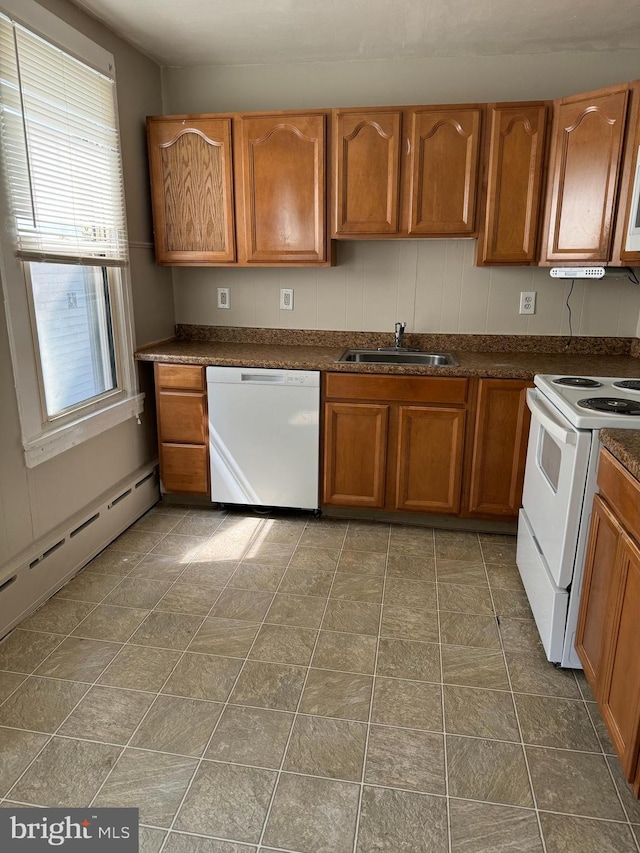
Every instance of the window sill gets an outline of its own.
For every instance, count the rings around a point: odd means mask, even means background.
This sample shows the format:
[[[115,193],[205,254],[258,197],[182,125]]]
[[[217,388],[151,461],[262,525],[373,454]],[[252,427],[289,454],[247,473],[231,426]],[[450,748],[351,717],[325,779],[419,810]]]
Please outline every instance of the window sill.
[[[32,468],[79,444],[104,432],[132,417],[138,416],[143,410],[144,394],[137,394],[113,404],[99,411],[81,417],[73,422],[49,431],[29,440],[23,440],[25,461],[28,468]]]

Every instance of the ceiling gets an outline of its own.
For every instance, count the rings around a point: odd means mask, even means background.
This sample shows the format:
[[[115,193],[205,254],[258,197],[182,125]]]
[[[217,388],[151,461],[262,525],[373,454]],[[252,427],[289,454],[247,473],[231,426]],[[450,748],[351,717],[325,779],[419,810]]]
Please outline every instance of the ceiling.
[[[228,65],[364,59],[389,59],[498,54],[541,53],[564,51],[637,49],[640,44],[640,0],[179,0],[74,0],[74,2],[163,66]]]

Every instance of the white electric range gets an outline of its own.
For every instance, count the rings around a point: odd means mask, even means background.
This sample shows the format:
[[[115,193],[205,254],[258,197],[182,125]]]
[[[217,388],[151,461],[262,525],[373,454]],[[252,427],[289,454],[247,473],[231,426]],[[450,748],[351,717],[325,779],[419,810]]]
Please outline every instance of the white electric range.
[[[519,518],[517,545],[517,563],[547,658],[560,666],[582,668],[574,647],[585,553],[596,481],[600,443],[599,432],[605,427],[640,429],[640,379],[621,379],[605,377],[568,377],[541,374],[534,377],[535,388],[527,391],[527,402],[532,414],[524,481],[523,504]]]

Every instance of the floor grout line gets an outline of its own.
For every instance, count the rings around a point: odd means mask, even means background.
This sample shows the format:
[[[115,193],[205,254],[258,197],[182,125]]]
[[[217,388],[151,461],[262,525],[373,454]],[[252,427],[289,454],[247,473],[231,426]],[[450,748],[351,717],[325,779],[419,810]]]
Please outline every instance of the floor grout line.
[[[386,573],[389,561],[391,542],[391,530],[389,527],[385,565],[385,572],[383,576],[382,595],[376,640],[376,648],[374,658],[370,700],[366,731],[359,793],[356,814],[356,820],[354,830],[353,853],[357,853],[363,800],[366,775],[369,745],[371,734],[376,687],[376,682],[384,608],[384,602],[387,577]]]
[[[452,853],[453,835],[453,831],[451,813],[451,803],[449,779],[449,764],[447,742],[447,723],[445,697],[444,682],[444,665],[442,635],[440,613],[440,584],[438,580],[437,567],[438,563],[435,544],[435,534],[434,536],[434,564],[436,581],[435,586],[436,601],[438,616],[438,625],[441,680],[441,706],[443,741],[443,754],[445,783],[446,803],[447,835],[447,846],[449,853]]]

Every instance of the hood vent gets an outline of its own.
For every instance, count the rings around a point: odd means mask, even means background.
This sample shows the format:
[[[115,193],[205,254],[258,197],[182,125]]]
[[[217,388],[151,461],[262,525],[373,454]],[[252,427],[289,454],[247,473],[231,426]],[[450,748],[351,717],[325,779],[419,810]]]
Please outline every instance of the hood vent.
[[[637,277],[633,269],[628,267],[583,266],[585,267],[553,267],[549,270],[551,278],[566,279],[628,279],[637,283]]]

